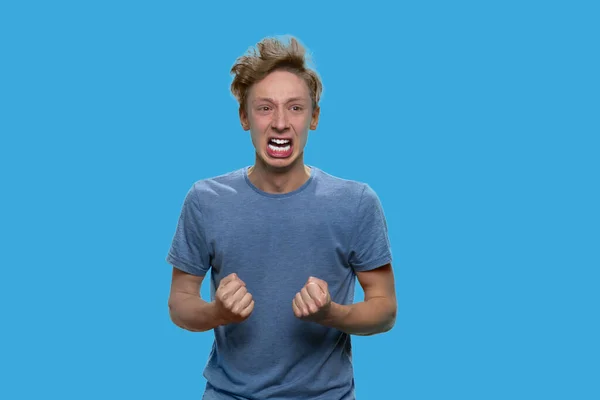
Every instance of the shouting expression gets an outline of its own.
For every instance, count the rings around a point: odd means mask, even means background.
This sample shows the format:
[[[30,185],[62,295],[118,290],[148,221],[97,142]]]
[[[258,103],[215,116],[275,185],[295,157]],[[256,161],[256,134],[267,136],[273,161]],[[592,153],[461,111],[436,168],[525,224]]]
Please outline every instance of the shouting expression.
[[[251,87],[248,94],[245,110],[240,110],[240,119],[244,130],[250,130],[252,142],[256,150],[257,157],[268,167],[277,169],[282,168],[286,169],[299,161],[303,164],[303,153],[308,137],[308,131],[317,128],[320,108],[313,108],[308,86],[302,78],[291,72],[280,70],[271,73]]]

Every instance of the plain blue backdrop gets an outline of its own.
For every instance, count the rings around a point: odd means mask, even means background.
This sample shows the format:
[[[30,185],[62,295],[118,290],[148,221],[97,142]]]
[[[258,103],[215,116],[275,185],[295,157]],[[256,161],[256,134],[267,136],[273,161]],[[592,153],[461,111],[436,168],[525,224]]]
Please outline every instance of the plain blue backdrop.
[[[309,48],[324,84],[321,124],[309,137],[305,161],[339,177],[368,182],[379,195],[389,224],[399,305],[397,326],[385,335],[354,338],[357,399],[600,399],[599,196],[599,8],[590,1],[400,2],[261,2],[53,1],[5,1],[0,7],[1,310],[0,399],[200,399],[205,382],[202,376],[213,335],[186,332],[170,323],[167,307],[171,268],[165,261],[184,197],[192,182],[252,164],[254,157],[249,135],[240,129],[236,103],[229,91],[229,70],[236,58],[265,36],[293,34]]]

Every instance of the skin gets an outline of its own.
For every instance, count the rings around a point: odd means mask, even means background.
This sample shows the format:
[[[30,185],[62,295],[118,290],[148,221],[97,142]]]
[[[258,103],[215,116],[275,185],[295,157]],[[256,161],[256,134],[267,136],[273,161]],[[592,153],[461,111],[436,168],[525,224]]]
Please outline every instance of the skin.
[[[320,107],[313,108],[308,87],[302,78],[288,71],[275,71],[250,88],[245,107],[240,108],[239,117],[243,129],[250,132],[251,139],[256,151],[255,163],[248,172],[248,177],[255,186],[268,193],[285,193],[295,190],[304,184],[310,176],[310,169],[304,163],[304,148],[308,139],[308,131],[317,128],[320,112]],[[291,301],[291,308],[297,318],[337,329],[353,335],[371,335],[388,331],[395,325],[397,305],[392,265],[388,264],[367,272],[357,272],[357,278],[365,294],[364,301],[350,305],[343,305],[332,302],[327,282],[315,277],[307,277],[307,281]],[[175,324],[190,331],[206,331],[221,325],[242,322],[250,316],[254,307],[252,295],[246,290],[245,283],[234,273],[221,280],[213,302],[205,302],[200,295],[200,288],[204,278],[191,275],[174,268],[169,299],[170,317]],[[270,157],[267,152],[269,137],[293,138],[293,154],[286,159]]]
[[[320,107],[313,108],[308,86],[303,79],[290,72],[284,71],[274,71],[262,80],[251,87],[247,96],[246,106],[241,108],[239,113],[241,125],[243,129],[250,132],[251,139],[256,151],[255,164],[248,172],[249,179],[258,188],[269,193],[284,193],[292,191],[298,188],[307,181],[310,175],[310,169],[304,165],[304,151],[308,138],[308,131],[317,129],[320,112]],[[293,154],[287,158],[274,158],[268,155],[267,146],[270,137],[278,137],[293,138]]]
[[[357,272],[357,278],[365,294],[364,301],[349,305],[342,305],[331,301],[327,283],[320,279],[311,276],[302,288],[296,295],[292,302],[292,308],[296,317],[305,320],[314,322],[343,331],[350,334],[364,336],[372,335],[389,331],[395,325],[397,305],[393,272],[391,264],[387,264],[379,268],[364,272]]]
[[[254,301],[251,294],[246,290],[244,282],[235,274],[231,274],[222,279],[215,294],[215,301],[207,302],[200,297],[200,290],[204,277],[191,275],[177,269],[173,267],[171,289],[168,303],[171,320],[178,326],[189,331],[200,332],[211,330],[218,326],[241,322],[248,318],[254,308]]]

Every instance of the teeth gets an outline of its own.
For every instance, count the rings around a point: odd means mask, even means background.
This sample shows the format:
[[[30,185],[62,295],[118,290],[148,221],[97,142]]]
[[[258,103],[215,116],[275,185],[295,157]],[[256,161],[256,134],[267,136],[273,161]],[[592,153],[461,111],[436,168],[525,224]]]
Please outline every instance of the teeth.
[[[289,140],[285,139],[271,139],[271,141],[275,142],[277,144],[285,144],[289,143]]]
[[[290,149],[290,145],[284,146],[286,147],[281,147],[275,146],[270,144],[269,147],[272,150],[278,152],[286,152]]]

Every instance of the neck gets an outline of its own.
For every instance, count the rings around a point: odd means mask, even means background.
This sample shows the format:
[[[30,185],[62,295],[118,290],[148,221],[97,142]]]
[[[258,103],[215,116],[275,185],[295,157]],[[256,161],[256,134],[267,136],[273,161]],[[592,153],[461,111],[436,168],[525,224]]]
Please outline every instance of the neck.
[[[302,158],[297,159],[292,165],[284,168],[274,168],[266,164],[257,156],[255,163],[248,171],[248,178],[257,188],[267,193],[278,194],[288,193],[296,190],[302,186],[310,177],[311,169],[305,165]]]

